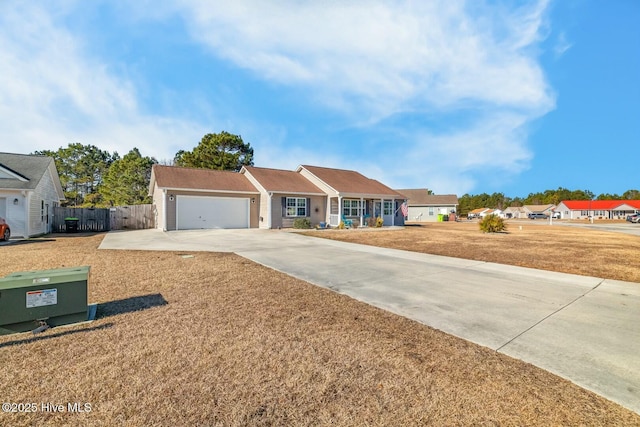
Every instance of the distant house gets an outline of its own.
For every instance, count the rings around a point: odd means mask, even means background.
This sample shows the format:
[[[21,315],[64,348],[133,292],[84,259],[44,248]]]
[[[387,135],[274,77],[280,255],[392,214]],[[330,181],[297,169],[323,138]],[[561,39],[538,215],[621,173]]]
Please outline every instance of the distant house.
[[[544,204],[542,205],[524,205],[523,207],[527,213],[527,217],[529,213],[540,213],[544,214],[548,216],[552,216],[556,207],[556,205],[552,204]]]
[[[431,195],[427,189],[398,189],[397,192],[403,194],[408,199],[408,221],[421,222],[434,222],[438,220],[438,215],[448,215],[457,213],[458,199],[456,195]]]
[[[527,218],[528,211],[523,207],[519,206],[521,207],[509,207],[504,210],[504,214],[505,218],[510,219]]]
[[[625,219],[626,216],[640,211],[640,200],[572,200],[570,201],[563,201],[556,207],[555,212],[560,214],[560,219],[588,219],[592,217],[595,219]]]
[[[473,210],[472,210],[467,213],[467,218],[471,219],[473,218],[477,218],[485,216],[485,215],[490,212],[494,210],[493,209],[487,208],[477,208]]]
[[[65,198],[53,157],[4,153],[0,153],[0,218],[4,218],[10,227],[12,236],[17,237],[29,237],[46,234],[52,231],[53,208],[59,205]]]
[[[541,205],[525,205],[521,207],[509,207],[504,210],[504,217],[506,218],[519,219],[528,218],[529,214],[536,213],[540,213],[544,214],[548,216],[552,216],[554,212],[556,205],[552,204],[545,204]]]
[[[490,215],[495,215],[501,217],[503,217],[503,211],[499,209],[487,209],[480,213],[479,216],[483,218]]]

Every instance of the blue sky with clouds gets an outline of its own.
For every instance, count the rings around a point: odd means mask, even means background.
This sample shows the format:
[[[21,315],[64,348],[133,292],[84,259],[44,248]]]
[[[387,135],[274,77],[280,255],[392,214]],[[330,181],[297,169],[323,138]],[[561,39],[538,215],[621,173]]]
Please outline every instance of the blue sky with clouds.
[[[513,197],[559,187],[614,193],[640,187],[640,2],[634,0],[492,1],[359,1],[347,2],[255,1],[221,2],[200,0],[146,1],[5,1],[0,2],[0,151],[27,153],[81,142],[124,155],[133,147],[159,160],[171,159],[178,150],[193,150],[205,133],[226,131],[240,135],[255,148],[255,166],[293,169],[302,163],[355,170],[397,188],[426,187],[440,193],[502,192]]]

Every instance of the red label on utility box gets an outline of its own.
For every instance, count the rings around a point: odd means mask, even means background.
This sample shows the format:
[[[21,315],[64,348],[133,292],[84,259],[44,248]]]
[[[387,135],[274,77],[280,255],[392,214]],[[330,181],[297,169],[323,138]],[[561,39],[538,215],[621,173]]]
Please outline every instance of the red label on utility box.
[[[57,289],[49,289],[45,290],[30,291],[26,293],[26,308],[33,308],[42,306],[55,305],[57,304]]]

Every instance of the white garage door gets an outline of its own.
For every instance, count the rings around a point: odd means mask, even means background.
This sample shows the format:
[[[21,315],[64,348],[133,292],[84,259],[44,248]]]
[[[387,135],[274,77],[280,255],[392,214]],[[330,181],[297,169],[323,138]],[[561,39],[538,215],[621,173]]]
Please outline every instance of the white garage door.
[[[249,198],[243,198],[211,197],[191,196],[177,196],[177,230],[194,229],[220,229],[249,228],[250,224],[249,219]]]

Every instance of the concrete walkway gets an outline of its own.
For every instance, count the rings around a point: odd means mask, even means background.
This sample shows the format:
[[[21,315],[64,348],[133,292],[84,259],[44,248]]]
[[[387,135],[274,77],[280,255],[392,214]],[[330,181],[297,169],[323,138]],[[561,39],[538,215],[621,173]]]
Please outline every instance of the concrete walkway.
[[[289,232],[270,230],[210,230],[163,232],[156,230],[109,232],[102,243],[100,249],[124,249],[231,252],[306,281],[335,291],[541,367],[635,411],[640,413],[640,284],[581,276],[346,243],[308,237]]]

